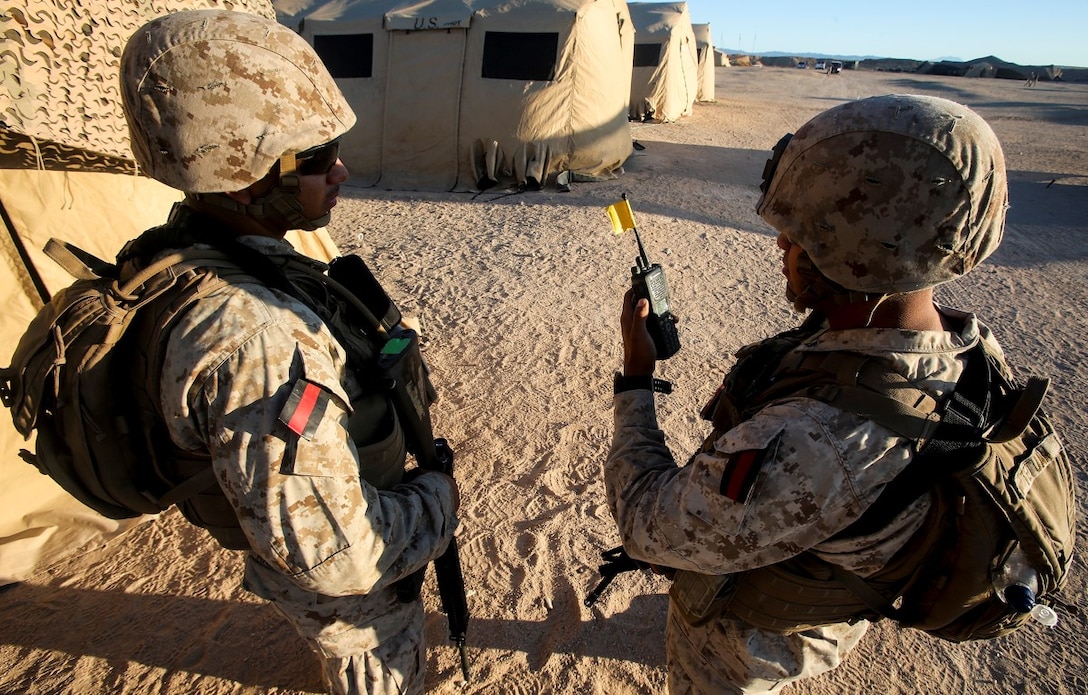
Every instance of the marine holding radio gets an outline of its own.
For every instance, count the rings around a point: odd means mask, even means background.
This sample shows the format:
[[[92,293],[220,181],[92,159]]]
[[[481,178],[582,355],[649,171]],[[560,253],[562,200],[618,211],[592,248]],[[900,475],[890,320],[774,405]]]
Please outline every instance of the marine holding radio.
[[[676,316],[672,313],[668,287],[663,267],[659,264],[650,262],[634,219],[628,195],[624,193],[620,201],[605,208],[617,236],[630,228],[634,233],[639,253],[631,270],[631,288],[628,293],[628,299],[636,305],[642,306],[643,301],[646,310],[645,323],[647,334],[653,347],[654,360],[668,359],[681,350]],[[632,388],[645,383],[647,387],[659,391],[671,391],[671,383],[660,379],[654,379],[648,374],[616,373],[615,380],[616,388]]]
[[[776,693],[792,682],[824,673],[844,660],[872,621],[886,618],[948,640],[989,639],[1028,624],[1051,625],[1063,604],[1054,597],[1069,569],[1075,535],[1071,464],[1041,406],[1046,380],[1015,381],[992,332],[972,314],[935,304],[933,287],[963,276],[993,252],[1002,238],[1008,196],[1003,150],[989,125],[969,108],[938,97],[890,95],[843,103],[818,115],[779,143],[765,172],[757,213],[778,231],[788,301],[809,316],[800,326],[744,348],[703,412],[714,428],[684,466],[678,466],[657,421],[653,376],[659,352],[651,330],[652,303],[631,289],[622,301],[623,372],[615,383],[613,443],[603,469],[606,494],[623,546],[605,554],[601,583],[586,600],[592,602],[614,572],[641,566],[668,568],[672,581],[665,641],[670,693]],[[1008,573],[994,568],[1017,566],[1022,586],[1010,592]]]

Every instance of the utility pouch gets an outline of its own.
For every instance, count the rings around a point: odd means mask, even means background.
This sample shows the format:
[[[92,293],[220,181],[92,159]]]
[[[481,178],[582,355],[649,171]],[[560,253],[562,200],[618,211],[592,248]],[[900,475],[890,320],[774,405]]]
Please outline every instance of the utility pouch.
[[[718,616],[724,606],[729,602],[735,589],[737,575],[708,575],[688,571],[678,570],[675,574],[674,580],[669,592],[672,602],[686,622],[692,625],[701,625]]]

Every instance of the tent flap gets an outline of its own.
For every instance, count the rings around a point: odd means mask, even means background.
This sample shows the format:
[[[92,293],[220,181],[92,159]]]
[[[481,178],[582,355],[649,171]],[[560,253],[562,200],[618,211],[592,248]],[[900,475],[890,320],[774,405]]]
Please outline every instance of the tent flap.
[[[692,24],[697,48],[698,72],[698,87],[696,99],[701,102],[713,102],[715,98],[715,53],[710,24]]]

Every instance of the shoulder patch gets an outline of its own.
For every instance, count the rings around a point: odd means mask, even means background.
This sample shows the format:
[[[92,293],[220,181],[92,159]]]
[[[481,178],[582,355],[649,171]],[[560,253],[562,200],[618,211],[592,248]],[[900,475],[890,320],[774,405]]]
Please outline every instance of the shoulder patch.
[[[730,454],[726,462],[719,489],[720,494],[742,505],[747,503],[751,498],[758,475],[769,453],[773,452],[777,448],[778,436],[766,448],[740,451]]]
[[[331,394],[320,386],[304,379],[298,379],[295,384],[287,401],[279,416],[279,420],[299,436],[308,440],[312,439],[324,415]]]

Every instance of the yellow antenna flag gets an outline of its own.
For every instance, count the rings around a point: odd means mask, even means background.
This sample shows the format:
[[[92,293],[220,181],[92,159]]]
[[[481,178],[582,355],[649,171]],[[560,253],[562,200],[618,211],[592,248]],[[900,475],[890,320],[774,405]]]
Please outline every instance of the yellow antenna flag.
[[[611,222],[615,234],[619,235],[628,229],[635,229],[636,227],[633,217],[633,213],[628,200],[626,198],[614,204],[607,206],[606,211]]]

